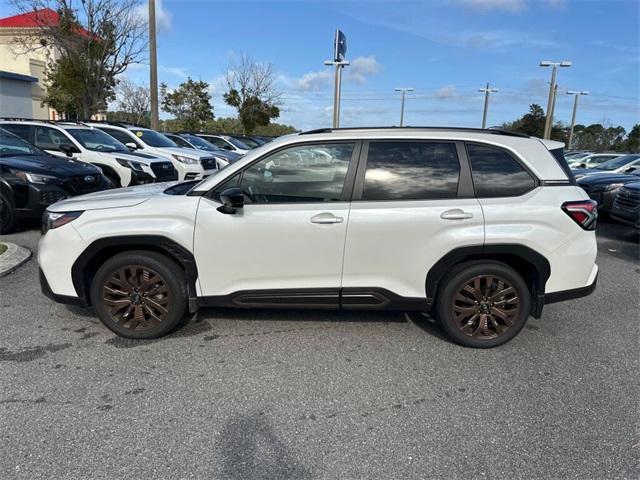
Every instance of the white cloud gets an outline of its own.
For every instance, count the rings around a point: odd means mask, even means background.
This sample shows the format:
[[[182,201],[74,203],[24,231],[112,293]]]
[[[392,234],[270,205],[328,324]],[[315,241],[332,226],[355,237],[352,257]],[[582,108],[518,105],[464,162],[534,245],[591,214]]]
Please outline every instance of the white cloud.
[[[436,92],[436,97],[439,99],[446,99],[453,98],[458,96],[458,93],[455,86],[453,85],[446,85],[442,87]]]
[[[172,19],[171,15],[168,10],[165,9],[164,5],[163,0],[155,0],[156,9],[156,25],[159,32],[171,30],[172,23]],[[136,13],[142,17],[147,23],[149,16],[148,7],[148,3],[145,1],[137,6]]]
[[[182,78],[182,79],[186,79],[188,76],[187,72],[182,68],[178,67],[173,67],[161,65],[158,65],[158,72],[166,74],[171,75]]]
[[[376,59],[374,55],[370,55],[366,57],[358,57],[351,61],[351,65],[347,68],[346,73],[347,71],[346,78],[350,81],[359,85],[366,83],[367,77],[380,73],[381,67],[380,63]]]
[[[301,91],[318,91],[330,86],[333,78],[333,71],[328,68],[320,71],[304,73],[301,77],[293,80],[294,89]]]

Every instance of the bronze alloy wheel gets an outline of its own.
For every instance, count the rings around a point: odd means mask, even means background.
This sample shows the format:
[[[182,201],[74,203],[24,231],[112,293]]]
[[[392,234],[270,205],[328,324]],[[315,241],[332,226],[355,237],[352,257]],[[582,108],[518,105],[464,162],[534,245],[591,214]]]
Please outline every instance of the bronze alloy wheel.
[[[112,320],[120,327],[139,332],[151,329],[164,322],[169,314],[171,302],[171,294],[168,286],[163,277],[149,267],[137,265],[132,265],[119,268],[106,278],[102,287],[102,301]]]
[[[454,297],[452,310],[456,325],[463,334],[478,340],[488,340],[497,338],[503,335],[511,328],[518,318],[520,305],[520,301],[516,289],[503,278],[495,275],[480,275],[466,281]]]

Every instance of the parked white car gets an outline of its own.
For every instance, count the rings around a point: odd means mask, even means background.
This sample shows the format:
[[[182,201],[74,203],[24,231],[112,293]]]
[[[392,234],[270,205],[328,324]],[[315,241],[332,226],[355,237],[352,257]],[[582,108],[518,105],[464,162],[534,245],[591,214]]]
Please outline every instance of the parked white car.
[[[131,338],[155,338],[175,329],[186,315],[204,306],[271,308],[383,309],[430,311],[455,341],[470,347],[491,347],[507,342],[523,328],[529,316],[540,317],[545,304],[589,295],[597,284],[596,205],[574,181],[562,155],[563,144],[495,130],[436,128],[380,128],[376,129],[324,129],[278,138],[203,181],[136,187],[123,194],[97,193],[58,202],[47,209],[38,254],[43,292],[59,302],[92,305],[105,325],[119,335]]]
[[[631,154],[627,155],[624,155],[611,159],[592,168],[588,168],[576,170],[574,173],[576,180],[583,178],[588,175],[595,175],[619,173],[629,173],[634,170],[640,168],[640,154]]]
[[[31,143],[49,153],[58,155],[62,154],[99,167],[116,188],[155,182],[178,180],[177,172],[167,160],[150,155],[142,155],[132,154],[125,145],[100,130],[81,122],[62,121],[58,122],[43,121],[4,120],[0,122],[1,127]]]
[[[178,172],[178,180],[191,180],[204,178],[218,171],[219,167],[217,159],[210,154],[191,149],[178,147],[173,141],[160,133],[147,128],[117,123],[93,123],[88,123],[115,138],[132,150],[154,155],[171,161]]]
[[[593,168],[605,162],[618,157],[623,154],[617,153],[593,153],[578,159],[570,159],[568,162],[570,168],[574,169]]]

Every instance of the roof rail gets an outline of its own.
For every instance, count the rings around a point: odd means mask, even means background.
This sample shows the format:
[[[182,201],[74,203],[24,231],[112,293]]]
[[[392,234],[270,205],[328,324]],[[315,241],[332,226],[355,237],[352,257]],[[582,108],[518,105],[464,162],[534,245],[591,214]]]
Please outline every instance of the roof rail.
[[[384,126],[380,127],[351,127],[329,128],[320,128],[302,132],[298,135],[303,135],[323,133],[329,133],[339,131],[352,131],[375,130],[411,131],[421,130],[430,131],[450,131],[476,133],[486,133],[500,135],[529,138],[530,136],[525,134],[498,128],[490,128],[486,129],[467,127],[454,127],[420,126],[406,126],[402,127],[390,126]]]
[[[74,124],[88,126],[84,121],[76,120],[70,120],[60,119],[56,120],[46,119],[38,119],[19,117],[0,117],[0,120],[5,121],[21,121],[38,122],[52,124]]]
[[[130,122],[119,121],[99,120],[82,120],[85,122],[92,123],[109,125],[116,126],[123,128],[133,127],[142,128],[149,128],[147,126]]]

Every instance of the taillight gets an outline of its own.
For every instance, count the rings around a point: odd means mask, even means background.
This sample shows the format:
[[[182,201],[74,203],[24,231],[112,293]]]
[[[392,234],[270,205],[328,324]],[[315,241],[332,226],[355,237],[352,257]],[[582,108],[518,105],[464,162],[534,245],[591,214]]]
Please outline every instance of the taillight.
[[[571,201],[563,203],[561,208],[579,225],[586,230],[595,230],[597,217],[597,202],[590,200],[583,201]]]

